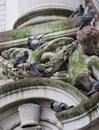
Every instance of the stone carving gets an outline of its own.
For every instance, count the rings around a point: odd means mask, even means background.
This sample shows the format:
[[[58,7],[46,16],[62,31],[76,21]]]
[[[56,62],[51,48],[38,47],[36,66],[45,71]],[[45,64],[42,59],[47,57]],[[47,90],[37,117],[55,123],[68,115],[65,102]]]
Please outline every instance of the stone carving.
[[[31,103],[27,103],[29,104],[24,104],[20,106],[18,107],[20,108],[18,108],[21,121],[21,127],[23,128],[27,128],[31,126],[31,127],[35,126],[33,127],[39,126],[39,122],[40,118],[41,110],[39,105]]]
[[[30,64],[34,62],[37,63],[39,62],[41,67],[43,67],[44,70],[45,68],[45,76],[49,77],[55,73],[55,72],[59,70],[62,65],[63,65],[67,58],[70,53],[72,53],[72,49],[74,48],[74,45],[70,44],[73,40],[73,38],[67,37],[66,38],[62,37],[64,38],[59,38],[51,41],[46,44],[45,44],[33,52],[32,50],[28,49],[29,55],[29,60],[25,63],[18,65],[18,67],[16,68],[13,67],[13,61],[14,59],[18,54],[19,53],[25,50],[26,50],[26,48],[12,48],[8,50],[2,52],[1,54],[2,58],[1,57],[1,62],[0,62],[4,72],[11,78],[15,79],[13,80],[21,79],[26,77],[27,78],[32,77],[30,76],[34,77],[35,75],[30,69]],[[50,52],[51,50],[51,56],[49,52],[48,54],[45,53],[49,51]],[[65,60],[64,58],[65,56]],[[60,64],[57,64],[58,63]]]
[[[12,79],[17,80],[24,78],[35,77],[35,75],[31,69],[30,70],[31,63],[35,63],[40,65],[39,66],[43,69],[40,70],[41,72],[43,70],[43,74],[45,74],[41,77],[47,77],[55,79],[59,79],[70,83],[79,89],[86,91],[89,91],[96,79],[99,79],[98,77],[98,73],[99,69],[96,66],[96,64],[91,64],[89,65],[88,61],[91,57],[93,55],[99,56],[99,30],[90,25],[85,27],[81,30],[77,32],[77,39],[75,40],[71,37],[63,37],[59,36],[59,37],[49,41],[46,43],[42,45],[35,50],[34,51],[30,49],[24,48],[12,48],[8,50],[2,51],[1,56],[0,63],[3,70],[8,76],[8,77]],[[29,53],[29,58],[27,62],[19,65],[15,68],[13,68],[13,61],[16,56],[22,51],[26,50],[27,49]],[[98,61],[97,64],[99,65]],[[94,76],[91,75],[93,74]]]

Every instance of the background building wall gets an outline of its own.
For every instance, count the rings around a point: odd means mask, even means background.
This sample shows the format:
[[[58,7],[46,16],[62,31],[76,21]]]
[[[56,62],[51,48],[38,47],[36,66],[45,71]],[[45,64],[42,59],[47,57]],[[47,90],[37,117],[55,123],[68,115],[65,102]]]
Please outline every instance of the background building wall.
[[[6,0],[6,18],[5,23],[6,21],[6,26],[5,30],[11,30],[13,27],[13,25],[15,21],[18,17],[18,0]]]
[[[5,30],[6,28],[6,0],[0,0],[0,32]]]

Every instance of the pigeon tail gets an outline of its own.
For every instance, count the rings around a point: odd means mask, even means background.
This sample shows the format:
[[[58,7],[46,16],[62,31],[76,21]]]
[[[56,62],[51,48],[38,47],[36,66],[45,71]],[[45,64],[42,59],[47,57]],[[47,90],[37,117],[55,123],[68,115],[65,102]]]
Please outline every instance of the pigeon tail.
[[[81,25],[79,28],[80,31],[84,26],[85,25]]]
[[[94,89],[90,91],[87,93],[87,96],[91,96],[93,93],[97,92],[97,89]]]
[[[70,109],[74,107],[73,105],[69,106],[66,106],[64,110],[66,110]]]

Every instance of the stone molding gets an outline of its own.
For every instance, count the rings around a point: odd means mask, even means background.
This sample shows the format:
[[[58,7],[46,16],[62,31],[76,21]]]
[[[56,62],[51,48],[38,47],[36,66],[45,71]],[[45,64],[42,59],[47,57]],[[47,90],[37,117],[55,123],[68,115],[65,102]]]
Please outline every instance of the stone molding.
[[[38,8],[34,8],[28,12],[27,12],[18,18],[15,23],[13,27],[15,29],[21,26],[23,25],[21,24],[23,24],[31,19],[33,19],[40,16],[40,17],[43,16],[49,16],[50,19],[51,17],[52,16],[56,16],[59,18],[57,19],[61,19],[58,17],[64,17],[65,18],[69,16],[71,14],[72,10],[68,7],[66,9],[66,6],[64,7],[65,6],[55,5],[56,6],[52,5],[54,6],[49,5],[47,6],[43,6]],[[41,19],[42,21],[42,18]]]

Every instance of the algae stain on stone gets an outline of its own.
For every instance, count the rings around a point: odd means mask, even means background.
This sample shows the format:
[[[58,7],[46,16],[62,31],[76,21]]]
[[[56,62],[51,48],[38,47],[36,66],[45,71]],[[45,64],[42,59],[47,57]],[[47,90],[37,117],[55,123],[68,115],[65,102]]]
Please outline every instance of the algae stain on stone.
[[[58,30],[58,31],[61,30],[66,30],[70,28],[70,27],[69,23],[65,23],[67,22],[63,23],[60,23],[53,26],[49,26],[51,27],[53,32],[54,32]]]
[[[27,30],[22,31],[20,30],[15,31],[14,33],[9,36],[9,40],[12,40],[24,38],[31,36],[31,31],[27,29]]]

